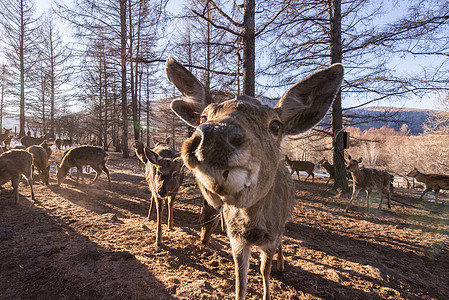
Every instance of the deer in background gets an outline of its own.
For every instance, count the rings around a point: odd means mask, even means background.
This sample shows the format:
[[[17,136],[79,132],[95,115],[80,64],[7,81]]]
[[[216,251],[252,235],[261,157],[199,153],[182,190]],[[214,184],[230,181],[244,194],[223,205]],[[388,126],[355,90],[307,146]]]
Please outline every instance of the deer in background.
[[[335,169],[334,165],[329,163],[326,158],[323,158],[322,160],[318,162],[318,164],[325,168],[325,169],[329,175],[328,181],[325,183],[328,184],[331,179],[334,179],[335,175]]]
[[[381,192],[381,198],[378,209],[381,209],[384,195],[387,195],[388,199],[388,208],[391,209],[390,202],[391,197],[393,190],[393,176],[387,172],[358,166],[362,162],[362,158],[355,160],[349,156],[349,161],[346,170],[352,175],[353,183],[353,190],[351,198],[346,207],[345,212],[347,212],[354,198],[356,198],[361,190],[365,190],[367,193],[366,199],[367,205],[367,212],[369,212],[369,207],[370,195],[373,190]]]
[[[309,175],[305,178],[304,182],[305,181],[311,176],[312,176],[312,184],[314,181],[314,175],[313,171],[315,166],[312,162],[306,161],[293,161],[289,159],[287,155],[285,155],[284,160],[289,166],[291,169],[291,175],[295,172],[296,172],[298,177],[298,181],[300,181],[300,178],[299,171],[304,171]]]
[[[174,150],[164,144],[158,144],[152,149],[146,147],[139,141],[135,141],[134,147],[135,147],[136,156],[145,164],[145,177],[152,195],[150,201],[150,207],[148,215],[148,220],[150,218],[154,202],[156,205],[157,220],[156,235],[156,239],[155,243],[158,248],[162,243],[162,218],[164,202],[168,205],[168,224],[169,230],[173,229],[173,207],[175,199],[184,177],[184,165],[181,158],[177,157]]]
[[[184,163],[193,172],[205,200],[217,210],[222,210],[230,241],[235,265],[236,299],[244,299],[246,294],[249,263],[252,246],[256,246],[261,252],[261,262],[260,269],[263,279],[264,299],[270,299],[270,275],[273,256],[277,250],[277,270],[282,271],[284,267],[282,248],[282,237],[285,225],[293,209],[295,189],[291,176],[282,161],[280,146],[286,136],[299,134],[310,129],[324,117],[340,87],[343,76],[343,68],[341,64],[335,64],[300,81],[286,91],[274,108],[263,105],[255,98],[243,95],[220,103],[212,103],[210,93],[190,71],[170,57],[167,61],[166,72],[168,79],[183,94],[184,98],[172,100],[171,108],[184,122],[197,129],[192,136],[184,142],[181,153]]]
[[[32,175],[32,163],[33,159],[31,154],[24,150],[18,150],[14,149],[5,152],[0,155],[0,184],[2,184],[9,180],[11,180],[15,202],[16,204],[19,199],[18,187],[21,177],[24,176],[30,187],[31,191],[31,196],[33,200],[35,200],[31,177]]]
[[[48,139],[49,135],[50,134],[46,134],[38,137],[27,136],[23,136],[20,140],[21,144],[27,148],[33,145],[37,145],[41,144],[44,140]]]
[[[425,184],[426,188],[420,196],[421,201],[426,193],[433,190],[435,194],[435,201],[439,200],[438,199],[440,189],[441,190],[449,190],[449,176],[445,175],[433,174],[425,174],[418,171],[416,167],[412,171],[407,174],[408,177],[414,177],[416,180]]]
[[[102,172],[106,173],[108,180],[110,186],[111,182],[108,168],[106,166],[107,159],[108,155],[104,150],[99,147],[89,146],[80,146],[78,147],[72,148],[65,152],[62,159],[60,164],[57,168],[57,173],[58,187],[63,182],[67,174],[72,167],[77,167],[77,176],[76,183],[78,184],[80,173],[83,184],[84,182],[84,178],[82,170],[83,166],[89,165],[96,171],[96,175],[92,183],[93,183],[98,179]]]
[[[10,136],[10,130],[11,132],[12,128],[9,129],[3,128],[4,132],[2,133],[0,133],[0,147],[4,145],[6,148],[6,144],[5,140],[9,138],[9,140],[11,139]]]

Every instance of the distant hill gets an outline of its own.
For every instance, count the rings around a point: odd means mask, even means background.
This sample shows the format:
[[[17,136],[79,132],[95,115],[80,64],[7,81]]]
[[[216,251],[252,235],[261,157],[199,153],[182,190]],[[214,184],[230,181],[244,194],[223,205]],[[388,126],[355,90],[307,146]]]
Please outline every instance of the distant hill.
[[[347,110],[344,114],[351,126],[360,128],[363,131],[372,127],[379,128],[383,126],[387,126],[400,132],[401,126],[406,123],[411,135],[417,135],[423,133],[423,125],[426,121],[429,115],[433,110],[406,108],[376,107],[367,107],[369,108]]]

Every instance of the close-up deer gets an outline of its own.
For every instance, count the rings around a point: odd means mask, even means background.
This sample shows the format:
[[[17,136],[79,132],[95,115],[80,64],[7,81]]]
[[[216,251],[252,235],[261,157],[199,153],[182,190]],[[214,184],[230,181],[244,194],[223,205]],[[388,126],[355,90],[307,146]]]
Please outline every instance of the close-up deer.
[[[198,79],[183,66],[170,57],[167,61],[166,72],[168,79],[182,94],[184,98],[174,100],[171,104],[172,109],[185,123],[197,129],[192,136],[184,142],[182,149],[182,157],[186,166],[194,173],[200,189],[206,201],[217,210],[222,209],[232,250],[235,265],[236,287],[236,299],[244,299],[246,295],[249,260],[252,246],[256,246],[261,253],[261,264],[260,269],[263,279],[264,299],[270,299],[270,275],[273,256],[278,250],[277,269],[281,272],[284,267],[282,249],[282,237],[285,225],[293,209],[295,188],[288,170],[281,161],[282,157],[280,147],[284,138],[289,135],[294,135],[307,131],[320,121],[326,114],[340,88],[343,77],[343,65],[336,64],[315,73],[298,82],[286,91],[274,108],[263,105],[255,98],[247,96],[238,96],[234,99],[218,103],[213,103],[209,92]]]
[[[35,200],[32,182],[32,163],[33,159],[31,154],[24,150],[18,150],[14,149],[5,152],[0,155],[0,185],[10,180],[12,184],[15,203],[17,203],[19,199],[19,195],[18,188],[21,177],[24,176],[30,187],[32,200]]]
[[[449,190],[449,176],[445,175],[435,174],[427,174],[419,172],[417,168],[415,168],[406,175],[409,177],[414,177],[416,180],[425,184],[426,188],[420,196],[421,201],[426,193],[433,190],[435,194],[435,200],[438,201],[439,191],[442,190]]]
[[[148,214],[148,219],[150,218],[153,206],[155,203],[157,216],[157,222],[156,237],[155,244],[159,247],[162,243],[162,218],[164,202],[167,204],[168,218],[168,226],[169,230],[173,229],[173,207],[175,199],[184,177],[184,165],[181,158],[176,156],[175,150],[162,143],[158,143],[153,149],[146,147],[139,141],[135,141],[135,152],[140,161],[145,164],[145,178],[149,186],[151,193],[150,206]]]
[[[313,171],[315,166],[313,163],[308,161],[290,160],[286,154],[284,157],[284,161],[287,163],[291,170],[291,175],[293,175],[295,171],[297,173],[298,181],[300,181],[300,178],[299,171],[303,171],[307,173],[308,174],[304,181],[305,182],[311,175],[312,177],[312,184],[314,181],[314,175]]]
[[[379,191],[381,194],[381,198],[378,209],[381,209],[383,201],[384,195],[386,195],[388,200],[388,208],[391,209],[390,202],[391,197],[393,190],[393,176],[386,172],[374,169],[366,168],[358,166],[362,161],[362,157],[355,161],[350,155],[346,170],[351,174],[353,181],[353,190],[351,198],[346,207],[345,211],[347,212],[354,198],[356,198],[361,190],[365,190],[367,192],[366,199],[366,209],[369,213],[370,201],[370,196],[372,191]]]

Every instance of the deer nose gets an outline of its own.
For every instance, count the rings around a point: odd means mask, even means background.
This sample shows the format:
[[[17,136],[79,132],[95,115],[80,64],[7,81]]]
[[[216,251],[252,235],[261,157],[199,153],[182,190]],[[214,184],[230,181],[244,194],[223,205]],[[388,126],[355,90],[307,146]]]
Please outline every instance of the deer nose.
[[[220,143],[228,147],[231,145],[234,147],[239,147],[243,143],[244,137],[243,131],[238,127],[232,124],[222,123],[215,124],[207,123],[203,123],[197,127],[197,130],[201,136],[203,145],[207,145],[213,143]]]

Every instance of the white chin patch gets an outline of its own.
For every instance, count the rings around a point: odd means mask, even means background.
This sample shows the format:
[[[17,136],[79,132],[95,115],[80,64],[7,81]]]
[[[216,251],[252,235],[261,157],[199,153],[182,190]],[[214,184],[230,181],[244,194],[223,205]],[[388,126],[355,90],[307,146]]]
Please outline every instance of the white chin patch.
[[[217,194],[222,195],[231,195],[237,193],[246,188],[248,188],[256,183],[257,181],[259,171],[259,167],[255,167],[251,169],[246,169],[238,167],[227,169],[208,169],[207,173],[202,170],[196,169],[195,172],[197,179],[211,191],[217,192]]]

